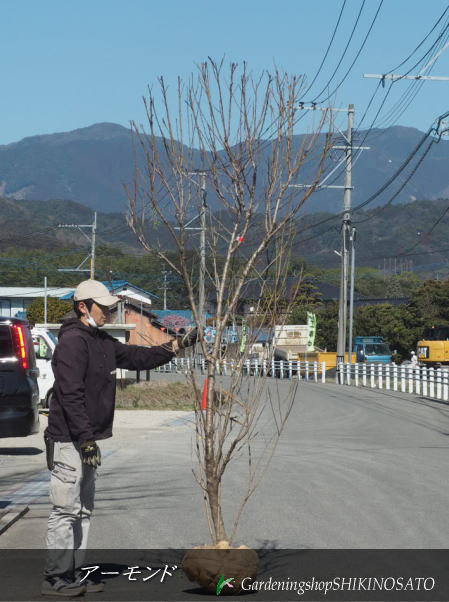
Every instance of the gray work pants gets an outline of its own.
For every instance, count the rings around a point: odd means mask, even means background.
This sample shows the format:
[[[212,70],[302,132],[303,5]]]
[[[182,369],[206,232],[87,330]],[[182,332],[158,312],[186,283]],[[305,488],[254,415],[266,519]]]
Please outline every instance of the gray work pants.
[[[48,522],[48,527],[46,541],[48,552],[45,576],[61,575],[66,573],[71,574],[82,564],[86,548],[91,515],[94,505],[96,469],[92,467],[82,463],[79,447],[71,442],[55,442],[54,449],[54,468],[51,473],[50,490],[50,499],[53,506]]]

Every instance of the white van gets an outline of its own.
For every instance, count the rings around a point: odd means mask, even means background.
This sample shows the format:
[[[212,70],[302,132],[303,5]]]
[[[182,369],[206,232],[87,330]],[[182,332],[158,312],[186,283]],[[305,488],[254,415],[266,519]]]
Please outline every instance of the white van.
[[[54,382],[54,378],[51,362],[57,342],[57,337],[50,331],[41,327],[34,327],[31,331],[36,357],[36,361],[39,372],[38,382],[40,402],[43,408],[48,408],[52,392]]]

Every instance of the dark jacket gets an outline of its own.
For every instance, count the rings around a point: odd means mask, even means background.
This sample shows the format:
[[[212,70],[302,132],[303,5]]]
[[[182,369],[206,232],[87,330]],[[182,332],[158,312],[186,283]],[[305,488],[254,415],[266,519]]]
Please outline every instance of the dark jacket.
[[[173,352],[159,346],[149,348],[140,346],[122,344],[102,330],[84,325],[77,317],[64,322],[59,332],[59,338],[52,362],[52,366],[55,377],[54,391],[50,407],[48,427],[49,437],[55,441],[70,442],[68,441],[83,442],[104,439],[112,436],[112,428],[115,405],[116,369],[144,370],[153,368],[168,362],[174,356]]]

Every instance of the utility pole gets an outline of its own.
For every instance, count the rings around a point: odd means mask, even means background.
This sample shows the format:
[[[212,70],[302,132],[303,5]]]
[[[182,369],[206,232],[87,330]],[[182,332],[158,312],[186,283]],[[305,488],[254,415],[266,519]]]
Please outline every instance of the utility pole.
[[[163,309],[166,310],[167,308],[167,275],[171,273],[170,271],[163,270],[162,274],[163,274],[164,279],[163,290]]]
[[[354,300],[355,271],[355,246],[356,230],[353,226],[350,233],[351,253],[351,268],[350,291],[349,316],[349,331],[348,336],[349,340],[348,344],[349,354],[349,363],[351,367],[352,361],[353,331]]]
[[[79,230],[91,244],[91,251],[76,268],[58,268],[58,271],[65,272],[89,272],[91,280],[95,278],[95,254],[96,238],[97,216],[97,212],[94,212],[94,220],[92,224],[59,224],[58,228],[75,228]],[[90,259],[90,269],[81,267]],[[91,230],[91,236],[89,237],[84,231],[86,228]]]
[[[45,276],[44,279],[44,322],[45,326],[47,324],[48,316],[48,301],[47,282],[47,276]]]
[[[205,321],[205,288],[206,266],[206,199],[207,195],[206,186],[206,174],[201,171],[201,198],[200,227],[200,269],[199,292],[199,304],[201,324],[203,328],[206,326]]]
[[[200,217],[200,227],[185,227],[185,230],[200,230],[200,258],[199,281],[198,310],[200,318],[200,326],[204,329],[206,325],[205,316],[205,288],[206,266],[206,213],[207,205],[206,201],[207,197],[206,180],[206,172],[199,170],[195,170],[188,173],[191,175],[200,176],[201,205],[199,217]],[[196,217],[185,225],[188,226]]]
[[[97,216],[97,212],[94,212],[94,221],[92,225],[92,232],[91,237],[92,235],[91,254],[91,265],[90,278],[93,279],[95,278],[95,260],[96,238]]]
[[[302,110],[338,111],[348,113],[347,133],[340,132],[346,144],[332,146],[333,149],[345,151],[345,155],[318,185],[317,189],[325,188],[344,189],[342,226],[341,231],[341,252],[337,253],[341,256],[340,288],[338,330],[337,347],[337,366],[344,361],[346,346],[346,339],[348,304],[349,257],[349,244],[352,232],[351,221],[352,168],[353,164],[352,157],[353,150],[370,150],[369,146],[354,146],[352,137],[355,109],[354,105],[350,104],[347,109],[324,107],[319,107],[314,103],[309,106],[301,102],[298,108]],[[344,162],[345,166],[345,180],[344,185],[325,185],[325,183]],[[353,309],[350,308],[350,329],[352,333],[352,321]],[[308,188],[312,185],[295,185],[291,187]],[[352,348],[349,348],[349,356],[350,362],[352,357]],[[352,347],[352,341],[348,342]],[[355,248],[351,244],[351,249]]]
[[[351,211],[352,189],[352,135],[355,109],[353,103],[348,106],[348,124],[346,137],[345,153],[345,178],[344,189],[343,218],[341,232],[342,237],[341,246],[341,263],[340,286],[339,311],[338,327],[337,350],[337,365],[344,362],[344,358],[346,347],[346,343],[348,292],[348,265],[349,263],[348,244],[351,232]],[[349,357],[351,357],[352,349],[349,349]]]

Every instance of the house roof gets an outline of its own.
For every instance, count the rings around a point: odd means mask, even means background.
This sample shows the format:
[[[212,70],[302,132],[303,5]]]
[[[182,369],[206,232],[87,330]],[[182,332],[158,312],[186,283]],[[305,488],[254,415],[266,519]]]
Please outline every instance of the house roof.
[[[45,289],[41,287],[0,287],[0,298],[9,298],[13,297],[22,298],[30,298],[45,297]],[[47,295],[51,297],[65,298],[66,295],[73,291],[75,289],[64,287],[47,287]]]
[[[136,301],[146,303],[149,297],[159,298],[158,296],[139,287],[125,280],[114,280],[110,281],[101,281],[108,289],[112,294],[122,294],[127,297]],[[73,299],[74,289],[75,288],[69,289],[69,292],[61,299]]]

